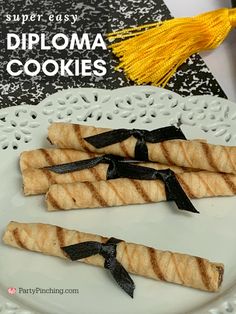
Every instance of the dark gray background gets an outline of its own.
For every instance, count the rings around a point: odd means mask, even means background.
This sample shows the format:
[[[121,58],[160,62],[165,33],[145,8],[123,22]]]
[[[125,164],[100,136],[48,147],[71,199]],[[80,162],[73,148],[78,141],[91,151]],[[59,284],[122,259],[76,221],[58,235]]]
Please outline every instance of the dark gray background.
[[[101,49],[93,51],[58,51],[54,50],[46,51],[41,51],[36,47],[30,51],[25,51],[18,49],[12,52],[6,50],[6,33],[11,32],[18,34],[33,32],[40,34],[44,32],[49,39],[57,33],[61,32],[69,35],[74,32],[80,34],[87,31],[91,36],[99,32],[104,35],[108,32],[125,27],[166,19],[171,17],[170,12],[162,0],[126,0],[122,1],[114,0],[86,0],[82,1],[66,0],[1,0],[2,31],[0,63],[0,88],[1,92],[0,99],[1,107],[23,104],[36,104],[46,97],[46,96],[64,88],[75,87],[93,87],[113,89],[119,87],[133,85],[133,83],[125,78],[123,74],[114,70],[114,65],[118,62],[109,50],[105,51]],[[87,59],[102,59],[106,61],[108,72],[104,77],[63,77],[58,75],[52,78],[42,74],[32,78],[23,74],[17,77],[10,76],[6,71],[6,64],[13,58],[20,59],[23,63],[30,58],[35,59],[42,62],[50,58],[57,60],[62,59],[75,59],[80,58]],[[221,88],[199,55],[195,55],[183,65],[169,83],[167,88],[180,94],[185,96],[207,94],[226,97]],[[19,22],[6,22],[4,15],[7,14],[33,14],[31,13],[44,14],[45,18],[40,23],[28,22],[24,25]],[[73,25],[68,22],[49,23],[46,17],[50,14],[80,14],[81,18],[78,22]]]

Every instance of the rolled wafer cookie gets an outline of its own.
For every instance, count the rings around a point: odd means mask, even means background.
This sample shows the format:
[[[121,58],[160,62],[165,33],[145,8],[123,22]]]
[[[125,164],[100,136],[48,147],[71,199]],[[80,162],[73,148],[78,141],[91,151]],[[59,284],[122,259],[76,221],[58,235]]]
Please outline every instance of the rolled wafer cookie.
[[[49,211],[74,209],[83,208],[91,208],[117,206],[132,204],[154,203],[166,200],[166,195],[164,183],[158,180],[135,180],[123,178],[114,180],[91,182],[80,182],[68,184],[59,184],[51,185],[46,195],[46,203]],[[193,172],[176,174],[177,179],[185,192],[190,198],[200,198],[220,196],[231,196],[236,194],[236,176],[229,174],[212,173],[203,171],[201,172]]]
[[[167,251],[163,251],[139,244],[130,243],[123,241],[117,244],[117,251],[116,258],[128,272],[156,280],[160,280],[194,288],[213,292],[218,291],[223,279],[224,265],[220,263],[215,263],[203,258],[195,256]],[[71,230],[48,224],[34,223],[26,223],[10,222],[7,227],[3,237],[4,243],[14,247],[42,253],[63,258],[67,258],[61,247],[67,246],[88,241],[96,241],[102,243],[107,242],[108,238],[102,236]],[[100,255],[95,255],[79,261],[96,266],[104,267],[104,258]]]
[[[43,194],[47,192],[51,184],[60,184],[80,182],[89,181],[95,181],[106,180],[107,176],[108,164],[99,164],[92,168],[76,171],[69,173],[59,174],[54,172],[47,169],[40,169],[28,168],[22,171],[23,185],[23,190],[25,195],[30,195]],[[166,169],[167,167],[166,165],[155,163],[134,163],[140,166],[149,167],[158,170],[162,169]],[[180,173],[189,170],[179,167],[175,166],[171,166],[167,168],[171,169],[176,173]]]
[[[22,152],[20,156],[20,167],[21,171],[22,171],[28,168],[43,168],[45,167],[59,164],[72,162],[78,160],[82,160],[92,158],[99,155],[94,153],[88,152],[84,152],[72,149],[68,149],[48,148],[49,149],[43,148],[39,149],[31,150]]]
[[[236,173],[236,146],[228,146],[214,145],[198,140],[172,140],[159,143],[147,143],[148,153],[148,157],[150,161],[158,162],[164,164],[175,165],[182,167],[188,167],[217,172]],[[96,128],[92,126],[88,126],[76,124],[60,123],[52,123],[48,130],[48,137],[50,142],[62,148],[70,148],[94,152],[102,154],[111,154],[133,158],[135,154],[135,146],[137,141],[133,136],[121,142],[97,149],[86,141],[84,138],[110,131],[112,129]]]

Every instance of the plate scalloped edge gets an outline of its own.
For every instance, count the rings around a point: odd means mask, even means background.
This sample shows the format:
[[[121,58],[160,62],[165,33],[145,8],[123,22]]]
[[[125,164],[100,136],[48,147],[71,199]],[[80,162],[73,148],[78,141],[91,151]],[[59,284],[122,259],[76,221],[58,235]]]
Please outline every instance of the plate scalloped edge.
[[[0,110],[0,153],[4,155],[10,154],[15,150],[24,150],[34,148],[33,139],[37,138],[41,141],[46,135],[40,132],[40,122],[49,125],[52,121],[69,122],[100,126],[113,127],[113,119],[119,120],[123,127],[130,128],[135,121],[139,120],[145,129],[150,129],[150,123],[155,121],[158,127],[169,125],[179,125],[183,127],[199,127],[199,134],[207,133],[212,143],[225,142],[225,145],[236,145],[236,104],[224,99],[212,96],[193,96],[184,98],[173,92],[161,88],[148,86],[133,86],[110,90],[106,90],[91,88],[77,88],[60,91],[55,94],[49,96],[36,106],[28,105],[22,105],[6,108]],[[236,290],[232,288],[214,301],[207,304],[191,313],[198,314],[206,313],[213,314],[236,314]],[[34,313],[14,303],[7,297],[0,295],[0,313],[7,314],[31,314]]]
[[[236,109],[233,103],[224,99],[211,96],[196,96],[184,98],[173,92],[156,87],[142,86],[140,87],[127,87],[114,90],[106,90],[90,88],[79,88],[64,90],[50,96],[45,99],[37,106],[27,105],[5,108],[0,110],[0,150],[6,151],[15,150],[19,148],[26,149],[30,142],[38,133],[39,121],[48,124],[54,121],[61,121],[96,125],[100,126],[104,125],[113,127],[113,118],[120,122],[124,127],[131,128],[133,123],[138,120],[143,126],[143,128],[150,128],[149,124],[155,122],[159,126],[164,126],[168,124],[176,124],[189,127],[198,125],[200,135],[206,133],[212,142],[216,143],[223,140],[226,145],[236,145],[236,131],[233,125],[236,125]],[[121,97],[121,91],[125,92],[125,96]]]

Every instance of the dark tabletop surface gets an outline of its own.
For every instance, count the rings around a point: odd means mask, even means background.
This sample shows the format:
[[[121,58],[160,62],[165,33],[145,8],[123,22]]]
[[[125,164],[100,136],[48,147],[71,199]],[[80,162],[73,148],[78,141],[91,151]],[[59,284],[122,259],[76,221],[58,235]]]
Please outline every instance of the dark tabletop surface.
[[[107,32],[125,27],[166,19],[171,17],[170,12],[162,0],[86,0],[82,1],[68,0],[1,0],[4,9],[1,13],[3,19],[2,26],[3,35],[1,39],[0,72],[0,88],[1,92],[0,99],[0,106],[4,107],[22,104],[37,104],[48,95],[68,87],[92,87],[112,89],[124,86],[134,85],[133,83],[125,78],[123,74],[114,70],[117,61],[108,49],[105,51],[100,48],[92,51],[59,51],[53,50],[47,51],[43,51],[35,47],[34,49],[25,51],[17,49],[13,51],[6,51],[6,34],[10,32],[18,34],[25,33],[45,33],[47,38],[50,38],[57,33],[63,33],[69,35],[75,32],[79,34],[86,32],[93,36],[97,33],[101,33],[105,36]],[[78,59],[87,58],[92,60],[101,59],[105,60],[107,64],[107,74],[102,77],[91,76],[91,77],[71,76],[65,77],[58,75],[53,77],[49,77],[43,74],[33,77],[28,76],[24,74],[16,77],[10,76],[6,71],[6,65],[12,59],[20,59],[23,63],[28,59],[35,59],[42,62],[48,59]],[[185,96],[207,94],[226,97],[221,88],[199,55],[195,55],[184,64],[170,81],[166,88]],[[44,16],[41,22],[28,22],[23,25],[19,22],[6,22],[4,18],[4,14],[33,14],[31,13],[42,14]],[[79,14],[81,18],[73,25],[69,22],[48,22],[46,17],[50,14],[66,14]]]

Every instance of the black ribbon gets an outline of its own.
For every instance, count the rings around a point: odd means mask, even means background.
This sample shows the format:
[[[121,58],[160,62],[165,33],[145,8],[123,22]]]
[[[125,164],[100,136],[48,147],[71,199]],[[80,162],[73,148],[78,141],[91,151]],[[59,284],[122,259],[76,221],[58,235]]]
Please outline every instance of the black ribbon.
[[[187,140],[181,129],[174,126],[169,126],[150,131],[146,130],[138,129],[118,129],[91,136],[83,139],[96,148],[102,148],[125,140],[132,136],[136,138],[137,140],[135,147],[135,158],[139,160],[148,160],[148,150],[146,142],[152,143],[156,143],[165,141],[169,140],[178,139]]]
[[[178,181],[174,172],[170,169],[164,169],[158,170],[151,168],[135,165],[128,163],[124,163],[118,162],[116,165],[116,172],[117,178],[125,178],[143,180],[155,180],[157,179],[163,181],[165,185],[166,199],[170,201],[174,201],[179,209],[182,210],[189,211],[195,213],[200,213],[193,205]]]
[[[99,254],[104,257],[105,261],[104,264],[104,268],[108,269],[115,280],[118,284],[127,294],[133,298],[133,293],[135,288],[135,284],[123,266],[117,261],[116,256],[116,248],[117,244],[123,240],[121,240],[114,238],[110,238],[106,243],[102,243],[94,241],[89,241],[76,244],[60,248],[69,256],[72,261],[74,261],[89,257],[94,255]]]
[[[101,163],[109,164],[109,166],[107,172],[107,180],[117,178],[119,177],[116,168],[117,170],[117,163],[120,162],[124,161],[124,157],[117,156],[110,154],[106,154],[108,155],[105,155],[89,159],[77,161],[69,163],[60,164],[58,165],[50,166],[43,168],[52,171],[59,174],[63,174],[81,170],[92,168]]]
[[[141,180],[155,180],[157,179],[163,181],[165,185],[166,195],[166,199],[174,201],[179,209],[189,211],[195,213],[199,213],[193,205],[179,183],[176,177],[174,172],[167,167],[167,169],[159,170],[154,169],[131,164],[123,158],[112,155],[105,155],[103,156],[74,162],[60,165],[45,167],[49,170],[61,174],[76,171],[93,167],[101,163],[108,163],[109,165],[107,172],[107,180],[119,178],[127,178]]]

